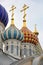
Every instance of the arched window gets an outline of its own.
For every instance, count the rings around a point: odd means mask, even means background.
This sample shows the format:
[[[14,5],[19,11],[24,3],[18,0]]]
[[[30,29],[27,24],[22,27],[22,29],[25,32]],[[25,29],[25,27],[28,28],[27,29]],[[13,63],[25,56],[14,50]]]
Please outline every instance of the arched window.
[[[18,52],[16,52],[18,56],[19,47],[18,46],[18,41],[17,43],[16,50]]]
[[[17,44],[17,46],[17,56],[18,54],[18,50],[19,48]]]
[[[28,56],[27,55],[27,49],[25,44],[24,46],[24,57]]]
[[[8,51],[8,42],[6,46],[6,51]]]
[[[29,55],[31,56],[32,55],[31,44],[29,47]]]
[[[11,53],[13,53],[13,49],[14,49],[13,45],[11,45]]]

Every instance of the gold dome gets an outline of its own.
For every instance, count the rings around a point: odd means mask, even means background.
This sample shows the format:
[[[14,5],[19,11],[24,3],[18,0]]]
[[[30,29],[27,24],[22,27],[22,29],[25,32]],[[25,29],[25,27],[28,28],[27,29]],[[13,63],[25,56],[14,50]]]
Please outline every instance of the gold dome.
[[[21,31],[22,31],[24,35],[24,39],[25,40],[21,41],[27,43],[25,42],[29,43],[32,43],[36,45],[38,43],[38,39],[36,35],[31,32],[33,31],[31,31],[26,27],[22,27]]]
[[[23,32],[24,36],[24,40],[21,42],[24,42],[27,43],[25,42],[30,43],[37,44],[38,42],[38,40],[37,35],[36,35],[26,27],[26,14],[27,16],[26,11],[29,7],[28,6],[24,4],[23,9],[22,8],[21,12],[24,12],[23,17],[23,26],[21,30]]]

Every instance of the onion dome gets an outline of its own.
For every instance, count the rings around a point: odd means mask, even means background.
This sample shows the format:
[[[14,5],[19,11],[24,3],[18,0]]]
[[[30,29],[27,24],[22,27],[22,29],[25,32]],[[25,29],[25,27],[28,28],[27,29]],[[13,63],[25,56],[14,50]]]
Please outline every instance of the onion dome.
[[[2,37],[4,41],[10,39],[16,39],[21,41],[22,39],[23,41],[23,37],[24,37],[22,32],[19,31],[16,27],[16,26],[11,25],[8,29],[3,32]]]
[[[28,7],[28,6],[24,4],[23,9],[22,8],[21,12],[24,12],[23,21],[23,27],[21,29],[22,33],[23,31],[24,36],[24,40],[22,42],[35,44],[35,46],[38,42],[38,39],[36,35],[34,34],[33,33],[33,32],[29,30],[26,26],[26,21],[25,16],[26,18],[26,12],[25,11]]]
[[[1,4],[0,6],[0,21],[5,27],[7,25],[8,21],[8,15],[5,9]]]
[[[10,39],[16,39],[21,41],[21,39],[22,41],[24,37],[22,32],[18,30],[14,24],[14,15],[12,15],[11,22],[11,23],[10,27],[3,32],[2,37],[2,38],[4,41]],[[14,14],[14,11],[15,7],[13,5],[12,8],[10,11],[12,11],[12,14]]]
[[[25,42],[29,43],[32,43],[36,45],[38,43],[38,39],[36,35],[31,32],[27,27],[22,27],[21,31],[22,31],[24,35],[24,39],[25,40],[21,41],[27,43]]]

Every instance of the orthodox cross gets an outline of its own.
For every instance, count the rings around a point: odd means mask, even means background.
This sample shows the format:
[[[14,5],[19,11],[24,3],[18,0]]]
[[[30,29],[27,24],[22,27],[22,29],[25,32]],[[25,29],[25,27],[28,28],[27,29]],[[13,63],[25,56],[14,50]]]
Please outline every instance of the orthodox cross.
[[[25,13],[26,9],[30,8],[25,4],[24,3],[23,9],[20,11],[23,12],[24,10],[24,17],[23,15],[24,21],[26,16],[26,11]]]
[[[14,11],[16,8],[13,4],[9,12],[12,12],[11,19],[11,21],[12,19],[11,24],[14,25]]]

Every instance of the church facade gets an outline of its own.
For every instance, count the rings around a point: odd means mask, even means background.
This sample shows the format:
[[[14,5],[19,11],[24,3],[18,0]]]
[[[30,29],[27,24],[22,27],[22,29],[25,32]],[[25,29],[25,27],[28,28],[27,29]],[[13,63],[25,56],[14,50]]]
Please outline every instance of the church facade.
[[[26,11],[26,9],[30,8],[28,6],[24,4],[23,9],[21,10],[21,12],[24,12],[24,15],[23,15],[23,26],[20,31],[20,30],[15,26],[15,24],[14,24],[14,9],[16,9],[16,7],[14,5],[12,6],[10,11],[12,12],[12,16],[11,16],[11,24],[10,27],[8,27],[5,31],[5,28],[7,25],[8,24],[8,14],[7,11],[5,9],[2,5],[0,5],[0,50],[2,50],[2,53],[7,55],[7,56],[10,56],[11,59],[13,58],[13,60],[15,60],[15,62],[11,63],[10,65],[35,65],[34,63],[36,62],[36,65],[39,65],[38,63],[39,63],[39,60],[41,64],[40,65],[43,64],[43,62],[41,62],[40,60],[43,60],[43,54],[42,54],[42,49],[38,38],[38,35],[39,34],[36,28],[36,25],[35,25],[35,29],[34,32],[33,32],[27,28],[27,26],[26,26],[26,14],[25,11]],[[41,54],[42,54],[42,55]],[[16,61],[17,60],[17,61]],[[38,61],[37,61],[38,60]]]

